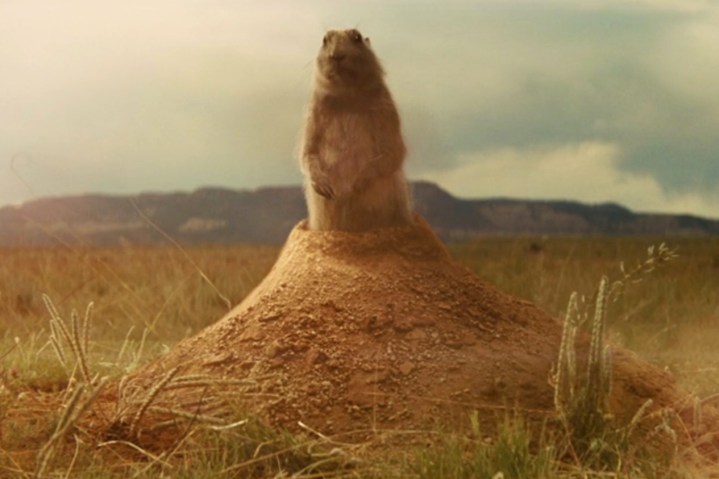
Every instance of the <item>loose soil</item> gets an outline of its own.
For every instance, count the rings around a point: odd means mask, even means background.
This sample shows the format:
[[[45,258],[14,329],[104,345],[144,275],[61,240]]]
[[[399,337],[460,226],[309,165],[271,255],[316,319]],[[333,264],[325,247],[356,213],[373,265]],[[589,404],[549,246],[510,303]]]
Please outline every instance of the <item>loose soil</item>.
[[[95,411],[93,422],[105,417],[116,418],[106,434],[121,434],[137,416],[137,406],[153,395],[152,405],[132,429],[152,430],[152,421],[171,418],[173,408],[208,416],[219,412],[216,395],[276,426],[296,430],[300,422],[326,435],[362,431],[427,429],[467,423],[469,412],[478,411],[480,419],[496,417],[496,412],[512,407],[537,417],[551,417],[553,409],[552,367],[559,350],[561,324],[536,306],[502,293],[453,260],[423,220],[416,217],[416,225],[357,233],[309,231],[303,221],[292,231],[272,271],[242,303],[215,324],[177,345],[166,355],[135,373],[105,397],[103,411]],[[614,370],[611,407],[620,420],[629,420],[646,400],[652,398],[655,410],[669,407],[690,424],[696,400],[678,388],[670,375],[618,347],[611,356]],[[713,432],[719,430],[716,412],[707,407],[702,418]],[[206,377],[224,378],[209,388]],[[164,378],[173,387],[156,388]],[[587,339],[580,339],[580,361]]]

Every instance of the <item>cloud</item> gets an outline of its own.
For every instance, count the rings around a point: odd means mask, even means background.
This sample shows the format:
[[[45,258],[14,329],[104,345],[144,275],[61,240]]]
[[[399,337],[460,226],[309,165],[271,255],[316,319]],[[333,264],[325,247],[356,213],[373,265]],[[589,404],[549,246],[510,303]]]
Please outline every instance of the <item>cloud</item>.
[[[486,0],[333,2],[320,0],[299,3],[287,0],[233,2],[226,0],[200,2],[171,0],[110,2],[25,0],[0,2],[0,188],[0,204],[36,196],[93,191],[125,193],[146,190],[191,189],[201,185],[248,187],[301,181],[294,152],[311,83],[313,61],[324,28],[357,26],[370,37],[388,73],[388,82],[401,111],[410,153],[408,170],[414,177],[476,171],[478,185],[485,170],[470,164],[498,151],[537,155],[570,145],[612,145],[615,160],[603,170],[642,184],[647,197],[659,201],[655,207],[633,198],[637,205],[656,210],[663,206],[705,209],[702,198],[713,198],[719,181],[719,90],[714,85],[719,82],[719,7],[713,2],[698,0]],[[555,196],[571,196],[559,184]]]
[[[541,147],[547,145],[584,142],[588,137],[620,145],[626,154],[619,168],[633,175],[651,175],[671,194],[679,195],[697,190],[704,195],[712,194],[719,179],[719,135],[719,90],[714,87],[719,69],[716,54],[719,23],[716,11],[703,4],[701,14],[670,12],[668,3],[617,1],[589,11],[590,2],[553,2],[556,8],[498,8],[473,15],[461,9],[441,14],[452,19],[438,28],[441,41],[433,43],[434,35],[405,41],[412,46],[391,59],[398,75],[389,79],[399,87],[399,101],[416,109],[424,102],[436,126],[433,144],[446,154],[424,154],[423,147],[416,148],[419,170],[455,166],[461,150]],[[423,131],[416,132],[412,116],[405,120],[410,144],[425,139]],[[429,13],[418,22],[426,32],[433,24]],[[423,55],[433,58],[431,62],[422,61]]]
[[[705,11],[713,6],[712,0],[613,0],[599,0],[595,5],[600,8],[615,7],[622,7],[667,12],[693,13]]]
[[[0,204],[30,196],[99,190],[121,192],[151,189],[189,189],[206,183],[244,187],[272,183],[299,182],[299,174],[292,157],[311,71],[305,54],[315,48],[316,38],[310,47],[302,29],[315,29],[313,22],[297,22],[303,17],[275,3],[244,8],[220,1],[201,6],[193,2],[124,2],[102,3],[75,0],[56,5],[49,2],[16,2],[3,5],[0,24],[4,41],[0,41],[0,126]]]
[[[628,174],[621,171],[623,152],[620,145],[595,141],[558,145],[551,147],[519,149],[511,148],[463,153],[458,160],[458,166],[449,170],[429,172],[425,177],[436,180],[442,185],[461,196],[470,198],[485,197],[514,197],[530,199],[575,199],[591,203],[618,202],[638,211],[649,211],[683,213],[692,212],[716,217],[719,210],[719,196],[702,196],[696,193],[671,194],[664,190],[653,176],[646,174]]]

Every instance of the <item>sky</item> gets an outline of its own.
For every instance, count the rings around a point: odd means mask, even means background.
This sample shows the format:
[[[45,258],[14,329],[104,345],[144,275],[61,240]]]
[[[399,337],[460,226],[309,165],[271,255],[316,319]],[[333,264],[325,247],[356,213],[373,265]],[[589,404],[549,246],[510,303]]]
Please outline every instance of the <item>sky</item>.
[[[684,213],[719,218],[719,4],[714,0],[306,0],[63,0],[0,0],[0,206],[40,197],[87,193],[133,194],[148,191],[188,191],[205,186],[248,188],[301,183],[296,150],[312,82],[314,59],[326,29],[357,27],[369,38],[387,73],[387,82],[398,106],[409,151],[405,170],[410,179],[434,181],[456,196],[467,198],[504,197],[621,203],[637,211]]]

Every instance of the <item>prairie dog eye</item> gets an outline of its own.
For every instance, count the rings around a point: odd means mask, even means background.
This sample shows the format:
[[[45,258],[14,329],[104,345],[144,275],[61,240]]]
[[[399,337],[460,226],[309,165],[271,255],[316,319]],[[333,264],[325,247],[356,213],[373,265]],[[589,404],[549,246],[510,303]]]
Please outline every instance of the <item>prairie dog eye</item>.
[[[329,34],[326,34],[323,38],[322,42],[323,46],[326,46],[328,41],[328,38]]]
[[[356,30],[351,33],[351,38],[354,42],[361,43],[363,39],[362,35],[357,31]]]

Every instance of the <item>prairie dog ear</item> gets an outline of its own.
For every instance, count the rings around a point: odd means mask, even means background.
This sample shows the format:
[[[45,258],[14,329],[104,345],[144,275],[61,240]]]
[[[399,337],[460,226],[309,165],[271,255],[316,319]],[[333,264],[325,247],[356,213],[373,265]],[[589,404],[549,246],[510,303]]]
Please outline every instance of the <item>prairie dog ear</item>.
[[[370,44],[370,39],[369,37],[365,37],[365,41],[369,46]]]

